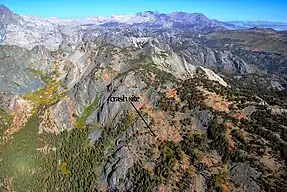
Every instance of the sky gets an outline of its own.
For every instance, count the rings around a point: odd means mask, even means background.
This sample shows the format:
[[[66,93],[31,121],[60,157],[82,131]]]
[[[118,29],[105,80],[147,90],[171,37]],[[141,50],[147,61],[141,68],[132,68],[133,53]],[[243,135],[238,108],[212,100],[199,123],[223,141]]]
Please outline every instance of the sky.
[[[35,15],[45,17],[74,18],[82,18],[92,16],[105,16],[121,14],[132,14],[144,11],[156,11],[165,13],[169,13],[178,11],[187,12],[199,12],[205,14],[208,18],[224,21],[234,21],[238,20],[245,21],[272,21],[287,22],[287,0],[208,0],[104,0],[100,1],[96,0],[79,0],[81,1],[73,0],[0,0],[0,4],[3,4],[16,13],[26,15]]]

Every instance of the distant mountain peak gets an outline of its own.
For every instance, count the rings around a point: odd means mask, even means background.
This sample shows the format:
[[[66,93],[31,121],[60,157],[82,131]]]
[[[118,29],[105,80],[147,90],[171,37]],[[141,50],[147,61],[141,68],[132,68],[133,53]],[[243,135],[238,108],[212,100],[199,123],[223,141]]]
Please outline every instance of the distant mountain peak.
[[[206,16],[204,14],[196,12],[194,13],[180,12],[173,12],[169,14],[170,16],[181,15],[197,15]]]
[[[8,8],[4,5],[0,5],[0,25],[6,25],[17,21],[17,16]]]
[[[162,14],[156,11],[142,11],[144,12],[140,12],[135,15],[140,16],[150,16]]]
[[[250,31],[268,32],[272,32],[274,33],[277,31],[272,28],[263,28],[257,27],[253,27],[248,29]]]
[[[168,16],[176,19],[185,20],[208,20],[208,16],[207,18],[204,14],[200,13],[194,13],[178,12],[175,12],[168,14]]]
[[[13,14],[13,13],[9,8],[4,5],[0,5],[0,15],[3,15],[8,13],[9,14]]]
[[[10,9],[5,6],[6,5],[0,4],[0,11],[3,11],[4,9],[8,10]]]

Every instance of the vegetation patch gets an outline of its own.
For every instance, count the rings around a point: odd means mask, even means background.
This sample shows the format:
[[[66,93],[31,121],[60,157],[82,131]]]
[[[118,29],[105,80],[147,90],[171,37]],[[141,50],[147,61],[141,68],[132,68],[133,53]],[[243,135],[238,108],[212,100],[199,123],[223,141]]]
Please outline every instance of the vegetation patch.
[[[9,126],[12,122],[12,116],[5,111],[5,110],[0,108],[0,135],[1,137],[4,133],[5,132],[5,128],[9,127]]]
[[[13,178],[12,181],[13,189],[16,191],[21,191],[24,189],[27,191],[37,191],[38,182],[40,178],[36,175],[40,167],[40,158],[38,153],[36,149],[37,141],[37,135],[39,123],[37,117],[33,116],[21,130],[13,135],[13,139],[11,143],[8,143],[4,146],[2,146],[1,155],[2,161],[0,161],[0,167],[1,171],[0,176],[1,180],[9,178]]]
[[[95,98],[92,102],[91,104],[86,107],[81,115],[77,120],[75,126],[76,128],[81,129],[85,127],[87,118],[93,113],[98,106],[99,105],[98,98],[99,97],[95,97]]]
[[[143,168],[139,165],[137,164],[130,169],[128,175],[128,179],[134,182],[135,186],[134,187],[134,191],[143,192],[150,192],[154,191],[155,187],[160,183],[158,179],[158,176],[153,173],[151,173],[147,170]]]
[[[51,81],[53,82],[48,83],[45,87],[39,90],[32,93],[28,93],[22,96],[24,98],[22,99],[28,100],[32,102],[34,106],[34,113],[39,110],[45,109],[55,104],[59,101],[66,95],[66,91],[61,92],[59,89],[60,85],[59,87],[60,82],[56,81]]]
[[[53,75],[56,75],[54,74],[43,74],[41,70],[30,69],[30,71],[41,78],[41,80],[47,84],[53,81]]]
[[[140,76],[142,80],[146,83],[148,87],[158,87],[164,85],[169,82],[176,83],[180,81],[170,73],[164,71],[159,69],[156,65],[152,63],[147,63],[149,64],[145,64],[141,65],[141,67],[137,72]]]
[[[74,129],[69,132],[68,131],[62,132],[59,136],[55,136],[54,139],[56,150],[51,152],[45,159],[45,166],[43,170],[43,174],[46,175],[45,181],[43,182],[45,190],[76,191],[97,191],[98,185],[99,168],[111,157],[104,152],[108,148],[113,149],[115,144],[115,140],[121,133],[129,128],[136,120],[136,116],[130,113],[127,113],[122,116],[120,123],[104,127],[102,126],[92,126],[94,125],[84,126],[80,129]],[[89,138],[89,134],[96,128],[101,130],[101,137],[91,145]],[[86,112],[89,113],[93,107],[89,107]]]
[[[212,174],[211,177],[211,183],[215,190],[221,192],[228,192],[230,191],[227,184],[228,184],[228,181],[226,172],[222,171],[222,172],[216,174]]]

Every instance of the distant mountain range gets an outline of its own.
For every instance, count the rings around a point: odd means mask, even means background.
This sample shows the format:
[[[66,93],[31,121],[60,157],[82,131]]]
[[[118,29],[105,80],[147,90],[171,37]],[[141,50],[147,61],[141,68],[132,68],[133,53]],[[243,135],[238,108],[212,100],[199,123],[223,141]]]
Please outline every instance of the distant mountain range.
[[[22,16],[12,13],[8,8],[3,5],[0,5],[0,9],[1,21],[2,24],[7,24],[20,18],[21,17],[25,19],[34,20],[42,20],[48,21],[62,25],[100,25],[104,26],[125,25],[134,25],[145,24],[149,27],[165,27],[186,28],[201,29],[205,28],[224,29],[222,28],[231,29],[246,29],[254,27],[267,28],[272,28],[276,30],[287,30],[287,22],[279,22],[257,21],[238,21],[224,22],[216,20],[212,20],[208,18],[202,13],[197,13],[175,12],[167,14],[163,13],[149,11],[141,12],[136,14],[124,15],[100,16],[77,19],[70,19],[48,18],[43,18],[36,16]],[[6,15],[5,17],[2,15]]]
[[[0,5],[0,43],[5,44],[13,44],[25,47],[30,49],[31,48],[38,44],[43,45],[50,49],[55,49],[61,44],[61,34],[73,34],[78,33],[83,29],[88,29],[105,27],[135,27],[142,31],[148,28],[155,29],[169,29],[189,31],[191,32],[204,33],[226,30],[243,30],[255,27],[264,28],[271,28],[277,30],[287,30],[287,23],[271,22],[245,22],[241,21],[227,22],[212,20],[200,13],[194,13],[176,12],[167,14],[149,11],[128,15],[116,15],[104,17],[99,16],[77,19],[42,18],[37,16],[26,16],[13,13],[10,9],[3,5]]]
[[[250,28],[254,27],[263,28],[271,28],[275,30],[281,31],[283,30],[287,30],[287,22],[278,22],[260,21],[231,21],[227,23],[229,23],[236,26],[244,28]]]
[[[91,24],[107,26],[114,25],[126,25],[147,24],[148,26],[169,27],[187,27],[194,28],[195,25],[200,25],[206,27],[214,27],[230,29],[246,29],[255,27],[264,28],[270,28],[281,31],[283,30],[287,30],[287,22],[279,22],[257,21],[230,21],[224,22],[207,18],[204,14],[200,13],[172,12],[168,14],[150,11],[146,11],[135,14],[125,15],[101,16],[91,17],[79,19],[67,19],[51,18],[47,18],[49,21],[60,24],[64,25],[71,24]]]

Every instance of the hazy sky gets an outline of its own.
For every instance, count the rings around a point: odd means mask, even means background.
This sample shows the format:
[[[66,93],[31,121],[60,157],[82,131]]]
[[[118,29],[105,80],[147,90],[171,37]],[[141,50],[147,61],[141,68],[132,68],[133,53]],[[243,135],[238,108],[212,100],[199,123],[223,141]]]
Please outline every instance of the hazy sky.
[[[145,11],[157,11],[166,13],[178,11],[191,12],[199,12],[205,14],[207,17],[224,21],[243,20],[250,20],[255,21],[259,20],[270,21],[287,21],[287,0],[209,0],[104,0],[100,1],[94,0],[82,0],[78,1],[74,0],[0,0],[0,4],[3,4],[8,7],[14,12],[27,15],[37,15],[45,17],[77,18],[92,16],[102,16],[118,14],[130,14]]]

